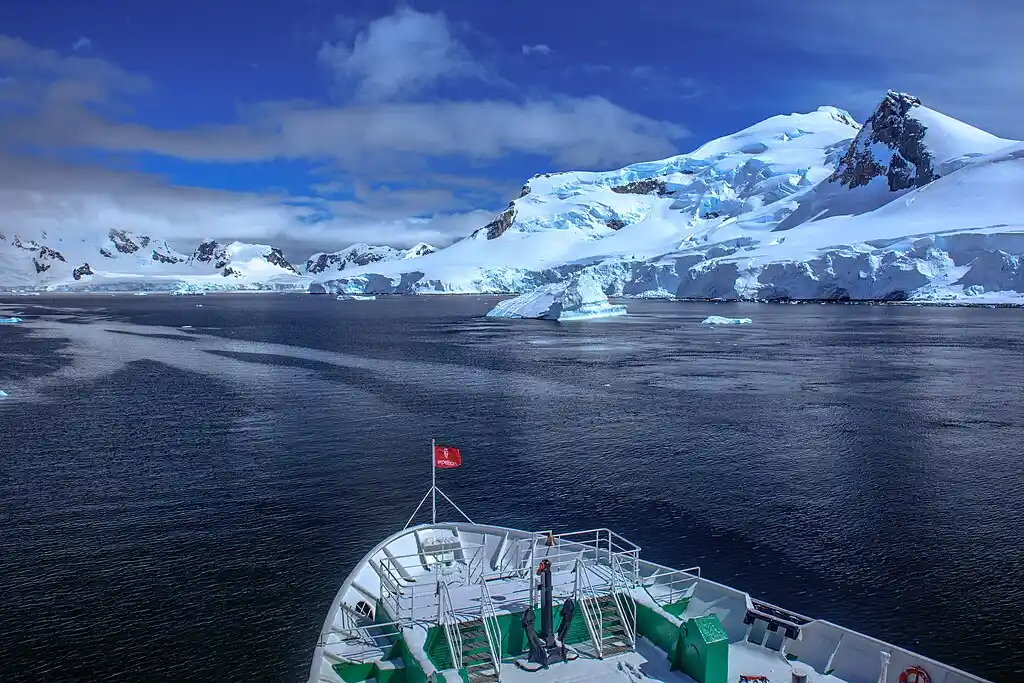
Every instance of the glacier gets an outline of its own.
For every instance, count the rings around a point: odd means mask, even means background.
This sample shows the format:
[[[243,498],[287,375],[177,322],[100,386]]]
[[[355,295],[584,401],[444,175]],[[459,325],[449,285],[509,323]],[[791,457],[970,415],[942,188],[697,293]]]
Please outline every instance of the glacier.
[[[602,280],[589,271],[584,271],[563,282],[548,284],[509,300],[502,301],[487,313],[487,317],[498,318],[527,318],[566,321],[612,317],[626,314],[626,307],[622,305],[614,305],[610,303],[603,289]]]
[[[391,293],[408,294],[549,292],[585,269],[598,278],[606,295],[670,299],[931,301],[983,303],[1024,301],[1024,152],[1021,142],[1000,138],[928,108],[912,95],[889,91],[863,126],[841,109],[823,106],[812,112],[776,116],[681,155],[607,172],[546,173],[534,176],[491,222],[450,246],[408,262],[394,260],[318,276],[315,286],[334,293]]]

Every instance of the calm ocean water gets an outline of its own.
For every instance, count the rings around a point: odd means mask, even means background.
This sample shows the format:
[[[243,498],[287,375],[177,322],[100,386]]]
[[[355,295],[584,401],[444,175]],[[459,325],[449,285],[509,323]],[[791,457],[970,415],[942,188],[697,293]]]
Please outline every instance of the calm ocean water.
[[[493,297],[394,298],[365,303],[289,295],[142,297],[96,295],[0,299],[0,315],[21,311],[27,323],[0,330],[0,466],[0,681],[303,681],[327,607],[351,567],[372,545],[402,525],[428,486],[430,437],[462,447],[465,466],[439,475],[439,484],[476,520],[526,528],[614,528],[641,545],[648,559],[675,566],[701,565],[705,575],[789,608],[867,632],[1000,682],[1024,679],[1024,657],[1019,624],[1024,605],[1024,390],[1024,314],[1021,310],[843,306],[773,306],[629,302],[630,316],[610,321],[569,324],[484,319]],[[709,330],[698,323],[709,314],[751,316],[752,326]]]

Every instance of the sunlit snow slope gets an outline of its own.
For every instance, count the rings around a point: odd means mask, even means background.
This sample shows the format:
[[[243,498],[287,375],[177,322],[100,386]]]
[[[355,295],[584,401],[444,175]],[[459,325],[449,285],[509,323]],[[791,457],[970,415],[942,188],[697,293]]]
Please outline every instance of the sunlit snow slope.
[[[602,173],[578,172],[538,175],[528,181],[517,198],[490,223],[450,247],[409,262],[391,261],[346,270],[345,276],[321,275],[319,285],[329,290],[355,292],[523,292],[566,279],[586,267],[603,281],[606,293],[631,296],[738,298],[997,299],[1018,297],[1024,221],[1019,146],[927,108],[911,95],[889,92],[863,128],[842,110],[825,106],[812,113],[777,116],[682,155]]]

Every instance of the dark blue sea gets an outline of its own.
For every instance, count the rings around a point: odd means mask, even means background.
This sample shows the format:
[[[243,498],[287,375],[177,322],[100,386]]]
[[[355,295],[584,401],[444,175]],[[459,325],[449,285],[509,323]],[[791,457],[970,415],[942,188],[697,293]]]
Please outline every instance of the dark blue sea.
[[[402,526],[429,485],[429,439],[462,447],[464,467],[439,473],[439,484],[474,520],[530,529],[611,527],[643,546],[643,556],[666,565],[701,565],[704,575],[807,615],[835,621],[998,681],[1024,680],[1024,389],[1024,311],[1014,309],[628,302],[630,316],[571,324],[485,319],[494,297],[414,297],[343,303],[328,297],[228,294],[202,297],[56,296],[0,298],[0,316],[20,312],[27,322],[0,330],[0,458],[0,681],[304,681],[328,605],[354,563],[376,542]],[[709,314],[752,317],[751,326],[712,329],[699,323]]]

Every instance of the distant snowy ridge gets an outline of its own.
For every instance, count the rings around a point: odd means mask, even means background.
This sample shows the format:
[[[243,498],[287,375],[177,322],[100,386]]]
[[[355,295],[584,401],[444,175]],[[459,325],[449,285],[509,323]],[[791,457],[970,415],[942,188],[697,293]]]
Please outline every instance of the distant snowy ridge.
[[[385,261],[402,260],[423,256],[438,251],[435,247],[424,243],[420,243],[408,249],[398,249],[388,246],[377,246],[357,243],[339,251],[328,253],[322,252],[314,254],[306,261],[305,272],[311,275],[316,275],[326,272],[338,272]]]
[[[308,260],[303,274],[289,262],[280,249],[267,245],[205,240],[189,253],[178,252],[164,240],[126,230],[113,229],[104,234],[71,237],[56,233],[41,233],[32,237],[15,232],[0,232],[0,290],[101,291],[216,291],[307,290],[312,280],[309,274],[389,260],[410,260],[437,250],[423,242],[407,249],[357,244],[330,254],[316,254]]]
[[[836,107],[772,118],[706,144],[691,153],[608,172],[571,172],[533,176],[496,219],[454,244],[410,263],[393,260],[346,269],[344,275],[321,273],[315,286],[334,292],[459,293],[526,292],[568,279],[585,268],[601,278],[605,294],[636,297],[755,299],[980,300],[1024,297],[1024,191],[1024,166],[1018,142],[1001,139],[925,107],[911,95],[889,91],[863,127]]]
[[[231,290],[305,289],[309,282],[285,258],[280,250],[271,246],[232,242],[224,245],[212,240],[204,241],[190,254],[179,253],[163,240],[123,230],[111,230],[105,235],[73,238],[43,233],[32,239],[16,234],[0,234],[0,287],[9,289],[90,290],[131,290],[170,291],[180,289]]]

